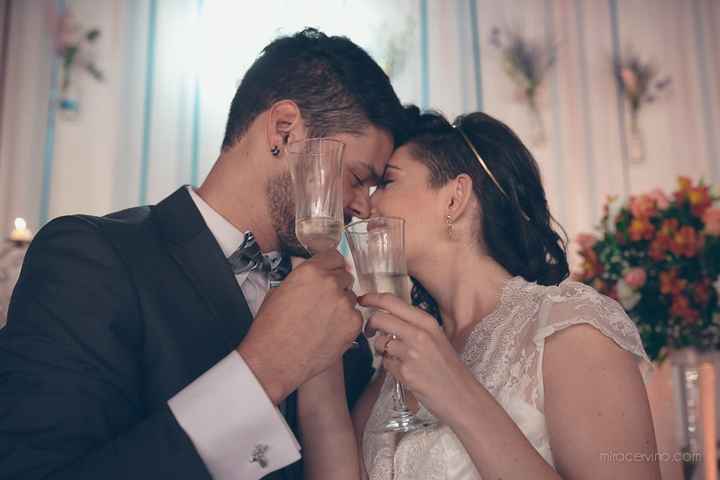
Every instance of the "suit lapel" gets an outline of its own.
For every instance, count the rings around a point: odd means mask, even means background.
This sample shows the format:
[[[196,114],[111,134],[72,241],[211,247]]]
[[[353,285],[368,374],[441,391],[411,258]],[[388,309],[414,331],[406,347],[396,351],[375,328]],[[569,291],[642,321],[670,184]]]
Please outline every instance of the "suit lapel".
[[[152,209],[167,242],[171,255],[187,276],[205,302],[215,321],[220,323],[221,331],[227,331],[228,335],[227,340],[235,346],[245,336],[252,322],[252,316],[250,310],[228,262],[216,240],[206,225],[185,187],[183,187]]]
[[[225,334],[222,341],[227,343],[226,349],[234,348],[246,334],[252,322],[252,315],[229,264],[215,238],[209,230],[186,189],[182,188],[153,208],[153,213],[165,239],[167,240],[170,253],[204,300],[221,332]],[[302,460],[288,467],[262,478],[276,480],[294,480],[302,478]],[[286,400],[286,415],[288,422],[295,434],[299,439],[297,411],[297,393],[293,392]]]

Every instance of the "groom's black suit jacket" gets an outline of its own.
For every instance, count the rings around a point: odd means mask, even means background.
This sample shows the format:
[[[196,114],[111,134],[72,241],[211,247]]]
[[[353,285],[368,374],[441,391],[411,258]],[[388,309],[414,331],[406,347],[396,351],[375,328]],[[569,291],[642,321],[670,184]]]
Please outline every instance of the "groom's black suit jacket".
[[[242,340],[253,321],[247,303],[222,252],[184,187],[156,206],[134,208],[102,217],[77,216],[58,218],[40,231],[29,249],[10,305],[8,325],[0,333],[0,479],[153,479],[205,479],[211,477],[190,441],[165,402],[232,351]],[[363,340],[361,349],[350,350],[345,358],[349,402],[353,402],[371,378],[370,353]],[[268,477],[280,479],[302,478],[300,462]],[[297,433],[296,401],[293,395],[288,400],[287,419]]]

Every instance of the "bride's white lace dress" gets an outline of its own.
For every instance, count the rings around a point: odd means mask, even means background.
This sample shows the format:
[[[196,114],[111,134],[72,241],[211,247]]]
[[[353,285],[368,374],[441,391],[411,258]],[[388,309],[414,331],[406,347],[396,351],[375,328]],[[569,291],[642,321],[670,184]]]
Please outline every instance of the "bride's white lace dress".
[[[549,287],[527,282],[520,276],[506,282],[497,309],[477,325],[468,338],[461,358],[475,377],[494,397],[519,427],[529,441],[549,464],[554,465],[545,422],[542,362],[545,339],[559,330],[581,323],[590,324],[637,357],[642,373],[647,375],[651,367],[635,326],[618,303],[581,283],[567,280],[558,286]],[[392,388],[387,378],[366,425],[363,441],[364,463],[370,480],[472,480],[481,478],[460,441],[447,426],[427,431],[414,432],[402,435],[377,433],[390,412]],[[427,418],[434,418],[422,405],[417,415]]]

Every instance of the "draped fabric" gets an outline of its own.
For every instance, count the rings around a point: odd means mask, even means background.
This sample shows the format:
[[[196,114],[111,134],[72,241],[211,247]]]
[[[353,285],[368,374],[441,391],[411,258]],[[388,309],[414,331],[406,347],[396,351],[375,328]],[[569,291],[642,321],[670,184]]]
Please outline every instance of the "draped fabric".
[[[331,34],[345,34],[367,49],[388,70],[401,100],[437,109],[450,116],[481,109],[507,122],[526,140],[531,140],[532,122],[489,39],[493,27],[510,27],[543,44],[557,44],[558,57],[539,98],[547,141],[530,145],[540,165],[553,212],[571,236],[597,224],[605,196],[672,187],[678,174],[720,182],[720,70],[720,4],[712,0],[615,0],[601,1],[579,0],[393,0],[331,0],[240,2],[232,0],[5,0],[9,11],[8,54],[0,137],[0,232],[9,227],[13,217],[25,217],[34,230],[54,216],[78,212],[97,214],[159,200],[183,183],[199,184],[218,155],[229,104],[240,78],[264,45],[276,36],[313,25]],[[52,19],[63,6],[71,6],[82,25],[103,30],[95,52],[107,79],[100,84],[87,76],[76,76],[82,109],[79,118],[70,121],[54,108],[58,85],[58,62],[52,51]],[[610,63],[613,54],[632,47],[673,79],[670,93],[642,111],[640,122],[645,141],[645,162],[631,165],[626,156],[625,108],[619,98]]]

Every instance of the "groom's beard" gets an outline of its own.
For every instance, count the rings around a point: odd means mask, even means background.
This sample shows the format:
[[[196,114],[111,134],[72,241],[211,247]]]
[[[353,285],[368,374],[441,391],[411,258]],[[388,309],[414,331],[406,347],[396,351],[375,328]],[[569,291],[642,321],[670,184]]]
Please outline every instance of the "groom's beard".
[[[279,245],[281,253],[292,256],[307,258],[310,256],[308,252],[297,239],[295,232],[295,216],[294,193],[290,173],[286,172],[269,179],[266,188],[266,195],[269,208],[272,225],[278,237]]]

